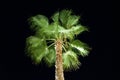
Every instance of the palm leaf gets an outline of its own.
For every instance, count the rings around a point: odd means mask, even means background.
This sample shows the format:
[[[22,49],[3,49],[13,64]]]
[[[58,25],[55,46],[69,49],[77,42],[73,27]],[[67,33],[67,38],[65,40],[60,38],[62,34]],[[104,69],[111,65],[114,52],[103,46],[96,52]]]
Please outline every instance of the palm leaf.
[[[40,39],[40,38],[33,36],[31,36],[27,38],[26,43],[27,44],[26,49],[28,56],[30,56],[35,62],[36,63],[40,63],[42,59],[48,51],[46,43],[44,39]]]
[[[27,44],[28,44],[32,47],[38,47],[42,42],[43,41],[45,40],[43,39],[41,39],[35,36],[31,36],[26,39]]]
[[[78,50],[79,51],[79,55],[83,56],[87,56],[89,52],[89,48],[90,49],[87,44],[84,43],[79,40],[74,40],[74,41],[70,43],[70,46]]]
[[[40,29],[42,27],[47,27],[49,25],[48,18],[43,15],[36,15],[38,16],[34,16],[30,18],[29,17],[29,21],[31,25],[31,29],[36,30]]]
[[[60,13],[60,21],[63,27],[64,26],[66,28],[67,28],[66,24],[67,24],[68,19],[72,12],[71,10],[62,10]]]
[[[54,65],[55,63],[55,52],[54,47],[53,47],[49,49],[49,51],[44,58],[45,63],[50,67]]]
[[[79,24],[80,25],[73,26],[71,29],[72,32],[76,35],[77,35],[83,32],[84,31],[88,31],[87,27],[83,26]]]
[[[80,25],[73,26],[73,27],[69,29],[65,29],[65,28],[59,25],[58,26],[58,33],[60,33],[62,37],[63,35],[65,38],[72,39],[74,38],[74,36],[79,34],[82,33],[82,32],[87,30],[87,28]]]
[[[32,53],[31,57],[33,61],[37,64],[41,62],[41,61],[48,52],[48,50],[46,46],[42,46],[39,48],[33,49],[31,53]]]
[[[67,26],[65,27],[70,28],[73,26],[77,24],[80,18],[81,17],[74,15],[70,15],[72,16],[69,16],[66,24]]]
[[[45,36],[48,36],[52,38],[56,38],[58,34],[58,24],[56,23],[51,23],[47,28],[43,27],[45,28],[41,28],[42,31]]]
[[[51,17],[54,22],[59,22],[59,12],[57,12]]]
[[[76,53],[73,53],[75,52],[68,50],[70,51],[68,51],[65,53],[63,53],[63,64],[64,70],[78,69],[80,64],[79,60],[78,59],[78,55],[77,57]]]

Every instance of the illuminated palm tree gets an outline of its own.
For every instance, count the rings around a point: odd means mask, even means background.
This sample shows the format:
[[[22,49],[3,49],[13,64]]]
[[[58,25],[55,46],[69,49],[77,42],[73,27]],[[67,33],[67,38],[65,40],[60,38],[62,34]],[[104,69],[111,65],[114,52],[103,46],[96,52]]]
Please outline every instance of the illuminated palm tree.
[[[30,18],[29,21],[31,26],[29,27],[34,31],[34,35],[31,36],[26,39],[26,49],[28,56],[30,56],[35,63],[40,63],[41,61],[45,61],[45,62],[48,66],[52,66],[55,65],[55,80],[64,80],[64,75],[63,71],[66,70],[78,69],[80,64],[79,59],[78,61],[78,56],[87,56],[89,52],[89,47],[84,43],[77,39],[76,40],[76,36],[84,31],[87,31],[88,29],[80,24],[79,25],[79,21],[80,17],[75,15],[73,15],[71,10],[63,10],[59,12],[57,12],[51,17],[52,21],[51,24],[48,19],[48,18],[43,15],[37,15]]]

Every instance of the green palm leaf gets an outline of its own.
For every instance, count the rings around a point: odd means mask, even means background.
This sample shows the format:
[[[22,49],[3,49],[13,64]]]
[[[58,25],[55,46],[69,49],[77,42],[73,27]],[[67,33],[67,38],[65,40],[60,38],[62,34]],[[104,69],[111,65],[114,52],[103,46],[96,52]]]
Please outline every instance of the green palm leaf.
[[[56,58],[55,54],[56,56],[55,51],[53,46],[52,48],[50,48],[48,53],[46,55],[43,60],[44,60],[47,65],[51,67],[52,66],[55,64],[55,56]]]
[[[80,34],[84,31],[88,31],[87,27],[83,26],[79,24],[79,25],[74,26],[71,28],[72,32],[76,35]]]
[[[71,28],[73,26],[77,24],[80,18],[80,17],[75,15],[71,15],[70,17],[69,15],[66,25],[67,28]]]
[[[41,30],[43,33],[43,34],[52,38],[57,38],[58,36],[58,24],[56,23],[51,23],[47,28],[43,27],[45,28],[41,28]]]
[[[64,27],[58,25],[58,31],[61,35],[62,34],[61,36],[65,35],[64,36],[65,38],[72,39],[74,38],[74,36],[79,34],[82,33],[82,32],[87,30],[88,29],[82,26],[83,25],[79,25],[73,26],[73,27],[69,29],[65,29]]]
[[[72,12],[71,10],[62,10],[60,13],[60,21],[63,27],[64,26],[66,28],[67,28],[66,24],[67,24],[68,19]]]
[[[74,69],[74,70],[79,68],[80,63],[78,59],[78,56],[76,55],[77,54],[70,50],[65,53],[63,53],[63,64],[64,70],[69,70]]]
[[[43,15],[36,15],[38,16],[34,16],[30,18],[29,17],[29,21],[31,24],[31,29],[36,30],[40,29],[42,27],[47,27],[49,25],[48,18]]]
[[[79,55],[83,56],[87,56],[89,52],[90,49],[87,44],[84,43],[79,40],[74,40],[71,44],[70,42],[70,46],[78,50],[79,51]]]
[[[42,62],[41,61],[44,56],[45,56],[48,51],[46,43],[44,39],[40,39],[40,38],[33,36],[31,36],[27,38],[26,43],[27,44],[26,49],[28,50],[26,50],[28,54],[28,56],[30,56],[35,62],[36,63]]]
[[[59,22],[59,12],[57,12],[51,17],[54,22]]]

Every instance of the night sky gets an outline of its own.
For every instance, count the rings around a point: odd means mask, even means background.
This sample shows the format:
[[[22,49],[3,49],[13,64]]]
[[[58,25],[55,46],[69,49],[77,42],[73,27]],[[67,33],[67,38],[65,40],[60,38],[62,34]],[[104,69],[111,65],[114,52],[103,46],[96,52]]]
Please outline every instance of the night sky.
[[[78,36],[78,39],[88,44],[89,44],[92,49],[89,55],[90,56],[88,56],[84,58],[80,57],[80,62],[81,60],[82,65],[79,70],[73,71],[65,72],[65,80],[108,80],[112,73],[112,52],[111,41],[108,39],[110,38],[112,34],[111,33],[112,29],[111,28],[112,24],[111,15],[112,13],[111,8],[111,4],[110,0],[107,1],[103,0],[55,0],[57,1],[49,0],[18,0],[12,1],[14,0],[8,0],[10,1],[5,1],[1,3],[0,7],[1,13],[0,17],[1,21],[0,29],[1,41],[0,62],[0,71],[1,75],[0,76],[0,80],[54,80],[54,66],[50,68],[48,68],[43,62],[39,65],[34,65],[30,58],[26,56],[25,51],[24,53],[25,45],[25,38],[31,35],[31,33],[27,19],[32,16],[39,14],[42,14],[50,18],[53,13],[59,10],[66,9],[72,9],[75,14],[81,16],[81,21],[80,19],[81,24],[86,26],[89,28],[90,32],[85,32]]]

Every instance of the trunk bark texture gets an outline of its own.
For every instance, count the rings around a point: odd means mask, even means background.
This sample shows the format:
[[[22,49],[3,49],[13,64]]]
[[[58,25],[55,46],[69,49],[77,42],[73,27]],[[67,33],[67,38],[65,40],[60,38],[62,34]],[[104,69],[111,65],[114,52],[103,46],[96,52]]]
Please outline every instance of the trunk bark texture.
[[[55,71],[55,80],[64,80],[63,66],[62,55],[62,40],[57,40],[55,46],[56,54],[56,58]]]

